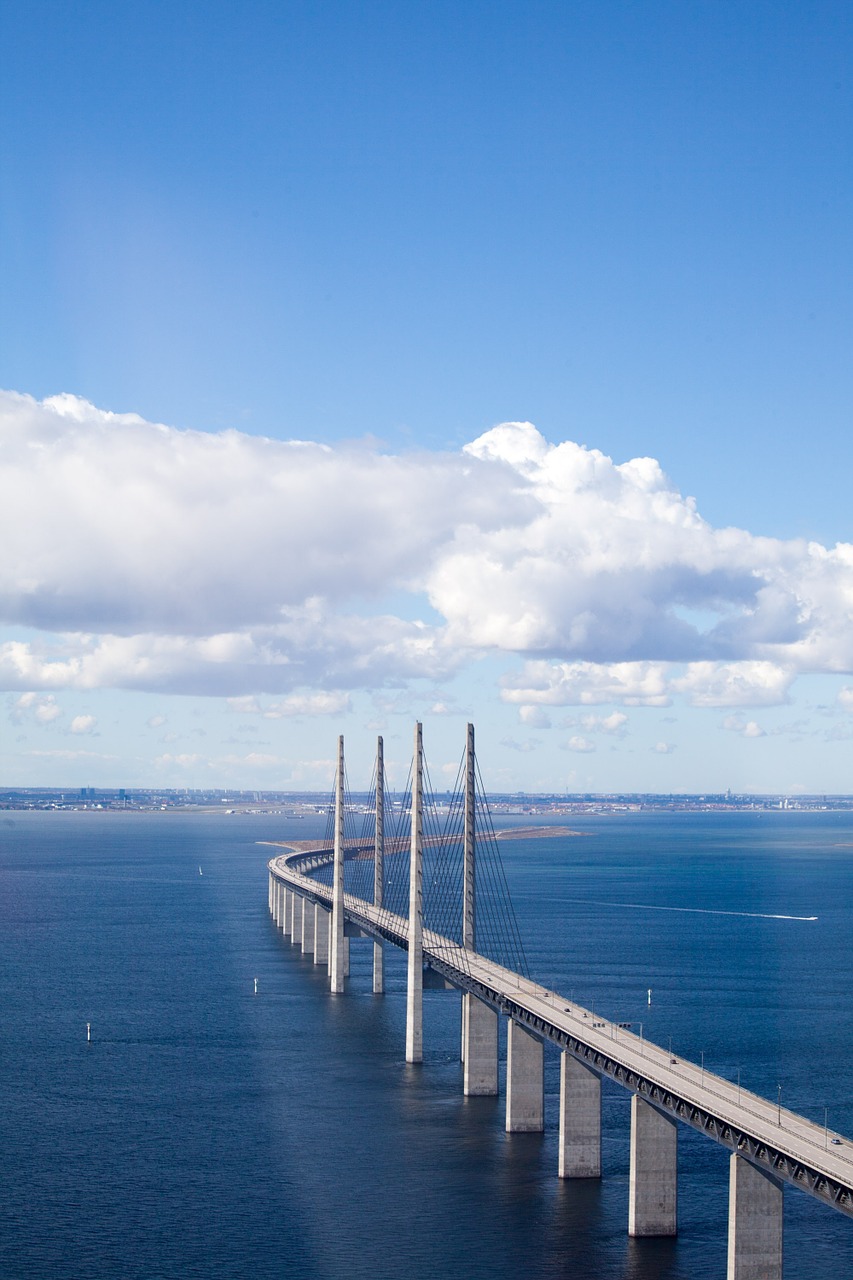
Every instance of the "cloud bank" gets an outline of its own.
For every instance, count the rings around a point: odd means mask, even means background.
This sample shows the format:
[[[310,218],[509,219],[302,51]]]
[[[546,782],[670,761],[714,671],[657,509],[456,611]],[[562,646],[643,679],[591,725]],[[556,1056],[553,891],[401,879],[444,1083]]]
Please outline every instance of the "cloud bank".
[[[276,712],[284,716],[346,704],[344,692],[446,677],[481,654],[507,654],[503,693],[530,725],[547,723],[547,706],[609,704],[662,706],[677,695],[701,706],[758,706],[782,702],[798,673],[853,673],[853,546],[777,540],[710,526],[650,458],[617,463],[599,452],[568,441],[552,446],[527,422],[499,425],[457,453],[386,454],[370,446],[331,448],[307,442],[181,430],[101,410],[69,394],[43,400],[0,392],[3,465],[0,474],[0,614],[7,627],[24,629],[0,644],[0,682],[5,689],[30,692],[109,687],[250,697],[257,694],[300,695]],[[309,692],[338,690],[329,704]]]

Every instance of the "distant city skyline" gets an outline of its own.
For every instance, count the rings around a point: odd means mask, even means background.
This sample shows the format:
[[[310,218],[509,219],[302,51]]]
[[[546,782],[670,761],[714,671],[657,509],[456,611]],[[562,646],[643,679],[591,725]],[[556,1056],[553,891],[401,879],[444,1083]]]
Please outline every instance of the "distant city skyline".
[[[483,779],[490,791],[850,793],[853,728],[853,389],[850,366],[853,179],[848,164],[853,16],[847,6],[565,4],[392,8],[382,4],[195,6],[67,9],[39,0],[0,19],[9,64],[0,89],[4,181],[0,197],[0,495],[3,722],[0,786],[176,787],[322,791],[332,782],[336,733],[344,732],[353,780],[369,772],[377,732],[384,733],[391,781],[405,781],[413,720],[421,718],[436,789],[457,768],[466,720],[476,723]]]

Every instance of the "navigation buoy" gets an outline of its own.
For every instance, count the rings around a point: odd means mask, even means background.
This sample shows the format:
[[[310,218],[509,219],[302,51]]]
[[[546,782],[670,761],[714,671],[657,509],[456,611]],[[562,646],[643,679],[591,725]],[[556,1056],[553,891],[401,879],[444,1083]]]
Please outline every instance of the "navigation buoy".
[[[87,1028],[87,1042],[91,1042],[91,1024],[87,1022],[86,1026]]]
[[[258,980],[256,976],[254,979],[254,993],[257,994],[258,990]]]

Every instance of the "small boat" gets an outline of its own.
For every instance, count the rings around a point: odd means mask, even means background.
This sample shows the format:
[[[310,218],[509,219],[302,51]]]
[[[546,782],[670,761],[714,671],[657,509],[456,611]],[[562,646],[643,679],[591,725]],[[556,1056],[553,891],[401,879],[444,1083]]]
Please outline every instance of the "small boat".
[[[200,876],[203,875],[202,869],[200,865],[198,869],[199,870],[199,874]]]

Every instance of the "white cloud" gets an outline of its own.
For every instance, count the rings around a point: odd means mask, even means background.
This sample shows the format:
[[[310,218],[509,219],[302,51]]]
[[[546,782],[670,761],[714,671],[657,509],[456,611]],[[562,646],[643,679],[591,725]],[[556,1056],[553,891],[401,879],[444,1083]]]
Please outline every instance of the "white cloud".
[[[743,716],[735,714],[725,717],[721,726],[728,731],[734,732],[747,739],[753,739],[767,736],[766,731],[754,720],[746,720]]]
[[[57,749],[32,750],[23,753],[27,756],[43,758],[54,758],[69,761],[83,760],[114,761],[120,759],[117,755],[81,749]]]
[[[73,734],[91,734],[94,730],[97,724],[97,719],[94,715],[88,714],[81,714],[73,718],[70,724],[70,732]]]
[[[675,745],[666,741],[663,740],[656,742],[652,750],[656,753],[661,754],[672,754],[676,749]]]
[[[276,718],[300,716],[331,715],[345,714],[351,710],[351,700],[348,694],[340,692],[321,692],[294,694],[273,705],[264,712],[265,718]]]
[[[671,687],[681,693],[686,693],[693,705],[708,707],[739,706],[772,706],[786,702],[794,673],[767,661],[745,661],[725,664],[701,663],[691,664],[684,675],[672,680]]]
[[[53,695],[41,695],[29,689],[13,701],[10,708],[10,718],[13,723],[21,723],[28,719],[32,719],[38,724],[47,725],[58,719],[64,713]]]
[[[505,686],[503,696],[543,722],[548,705],[666,706],[675,695],[700,706],[766,706],[786,700],[791,682],[802,672],[853,673],[853,548],[756,537],[745,530],[712,528],[649,457],[621,463],[569,441],[550,446],[530,423],[503,423],[457,453],[388,456],[368,448],[338,448],[225,433],[183,431],[100,410],[70,395],[44,400],[0,392],[0,433],[5,465],[0,482],[0,618],[43,634],[0,646],[2,686],[20,692],[108,687],[235,696],[280,695],[307,700],[305,715],[322,712],[321,694],[444,678],[483,652],[519,654],[527,663]],[[412,622],[427,599],[438,620]],[[406,607],[380,615],[385,601],[405,598]]]
[[[181,753],[177,754],[166,753],[154,758],[154,764],[160,768],[171,768],[176,766],[182,768],[187,768],[192,767],[200,763],[203,759],[202,755],[195,753]]]
[[[300,607],[312,596],[338,602],[356,595],[374,597],[418,580],[459,525],[490,529],[524,517],[530,506],[502,464],[475,464],[463,455],[414,453],[399,458],[361,449],[250,437],[235,431],[204,433],[151,424],[132,414],[108,414],[73,396],[58,396],[39,403],[29,397],[0,392],[0,425],[5,462],[0,489],[4,552],[0,568],[0,602],[7,621],[50,630],[83,631],[95,628],[118,635],[170,633],[216,637],[277,622],[284,607]]]
[[[844,686],[839,692],[837,696],[837,700],[842,709],[848,712],[853,712],[853,687],[849,686]]]
[[[582,753],[590,753],[596,751],[596,744],[591,740],[581,735],[573,735],[569,739],[563,746],[566,750]]]
[[[523,705],[519,707],[519,719],[521,723],[529,727],[542,729],[551,727],[551,720],[548,714],[542,706],[532,705]]]
[[[614,737],[625,737],[625,725],[628,721],[628,716],[623,712],[611,712],[609,716],[597,716],[590,711],[584,716],[570,716],[565,719],[564,728],[573,728],[578,725],[589,733],[609,733]]]
[[[662,663],[624,663],[606,664],[533,661],[525,664],[520,674],[504,678],[502,696],[506,702],[540,705],[581,705],[616,703],[626,706],[670,706],[674,696],[683,696],[694,706],[707,707],[779,705],[786,702],[795,673],[765,661],[746,661],[738,663],[699,662],[678,666]],[[575,722],[590,730],[599,729],[608,721],[614,724],[613,732],[618,732],[623,722],[614,722],[612,717],[584,717]]]
[[[614,703],[630,706],[668,706],[671,700],[667,680],[667,665],[662,663],[633,663],[597,664],[589,662],[568,663],[533,660],[525,664],[520,674],[504,679],[502,696],[506,702],[539,705],[590,705]]]
[[[541,744],[541,740],[533,738],[522,740],[518,740],[511,737],[504,737],[499,740],[499,745],[518,752],[525,753],[529,753],[535,751]]]

